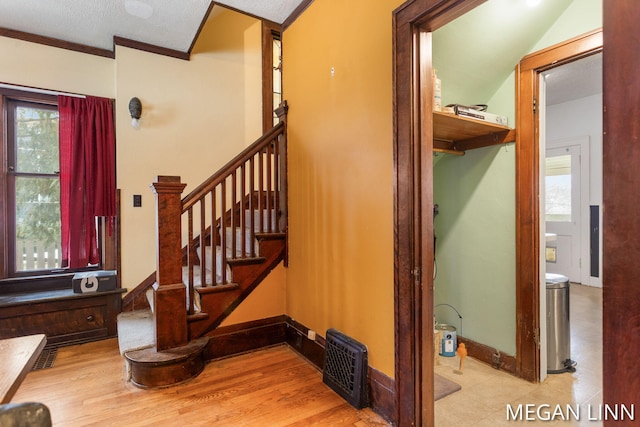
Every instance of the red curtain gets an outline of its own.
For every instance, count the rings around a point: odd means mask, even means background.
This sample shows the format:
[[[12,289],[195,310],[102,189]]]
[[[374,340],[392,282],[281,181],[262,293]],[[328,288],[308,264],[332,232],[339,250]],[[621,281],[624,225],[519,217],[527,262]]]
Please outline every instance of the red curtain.
[[[91,264],[98,264],[100,260],[96,231],[96,217],[115,217],[116,207],[115,162],[115,137],[112,100],[106,98],[90,97],[83,98],[63,96],[58,96],[59,118],[60,172],[62,252],[63,266],[71,268],[81,268]]]

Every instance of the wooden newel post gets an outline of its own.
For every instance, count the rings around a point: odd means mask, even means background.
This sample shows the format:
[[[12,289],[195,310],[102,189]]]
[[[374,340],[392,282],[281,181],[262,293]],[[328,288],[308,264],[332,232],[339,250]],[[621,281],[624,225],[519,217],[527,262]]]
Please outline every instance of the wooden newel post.
[[[288,105],[285,99],[275,111],[276,114],[280,122],[284,122],[284,129],[282,134],[278,138],[279,150],[280,155],[278,160],[280,172],[279,177],[280,182],[278,183],[279,189],[279,204],[280,210],[279,214],[278,231],[282,232],[286,232],[288,224],[288,212],[287,185],[288,179],[287,156],[287,121]]]
[[[186,345],[188,341],[186,294],[186,287],[182,281],[182,259],[181,216],[182,212],[181,195],[186,185],[180,182],[180,177],[172,176],[158,176],[156,182],[152,184],[153,189],[156,196],[156,224],[157,228],[156,259],[157,271],[156,275],[157,285],[154,289],[154,309],[156,328],[156,347],[157,351],[165,350]]]

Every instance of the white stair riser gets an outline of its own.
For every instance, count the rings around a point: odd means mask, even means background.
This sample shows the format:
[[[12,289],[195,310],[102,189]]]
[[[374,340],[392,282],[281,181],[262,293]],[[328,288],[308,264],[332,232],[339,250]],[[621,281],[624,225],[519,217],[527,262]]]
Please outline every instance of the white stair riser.
[[[275,210],[271,209],[270,211],[264,210],[257,210],[253,211],[254,223],[254,231],[257,232],[268,232],[266,231],[277,232],[276,225],[277,223]],[[250,228],[251,211],[245,211],[245,223],[248,228]],[[263,223],[263,230],[260,229],[260,214],[262,211]],[[271,231],[268,227],[269,223],[269,213],[271,213]]]

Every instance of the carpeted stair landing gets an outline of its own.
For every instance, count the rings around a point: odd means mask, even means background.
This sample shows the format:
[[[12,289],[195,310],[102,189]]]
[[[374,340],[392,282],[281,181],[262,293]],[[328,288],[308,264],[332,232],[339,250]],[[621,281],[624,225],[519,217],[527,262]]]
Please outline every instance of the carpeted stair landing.
[[[118,338],[119,348],[122,356],[125,352],[143,349],[153,347],[155,343],[155,326],[153,314],[150,309],[127,312],[123,312],[119,314],[117,320]]]

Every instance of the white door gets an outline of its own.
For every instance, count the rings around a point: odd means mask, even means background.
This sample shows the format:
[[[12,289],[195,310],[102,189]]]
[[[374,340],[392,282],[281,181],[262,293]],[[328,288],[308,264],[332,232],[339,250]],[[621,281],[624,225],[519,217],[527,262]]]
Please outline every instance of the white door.
[[[545,161],[545,208],[546,232],[549,236],[546,242],[546,272],[560,274],[568,276],[570,281],[581,283],[581,225],[582,221],[581,206],[581,178],[580,155],[581,149],[580,145],[572,145],[559,148],[547,149]]]

